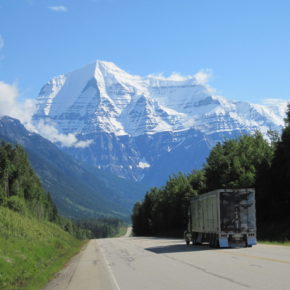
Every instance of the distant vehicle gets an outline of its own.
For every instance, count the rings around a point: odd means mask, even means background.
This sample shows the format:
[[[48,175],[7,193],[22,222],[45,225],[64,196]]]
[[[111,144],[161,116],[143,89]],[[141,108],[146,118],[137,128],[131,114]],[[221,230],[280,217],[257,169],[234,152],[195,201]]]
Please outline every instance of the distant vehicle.
[[[234,246],[250,247],[256,244],[256,222],[255,199],[255,189],[218,189],[195,197],[191,200],[188,212],[188,222],[187,229],[184,234],[184,236],[187,246],[191,242],[194,244],[200,244],[206,242],[212,247],[223,248]]]

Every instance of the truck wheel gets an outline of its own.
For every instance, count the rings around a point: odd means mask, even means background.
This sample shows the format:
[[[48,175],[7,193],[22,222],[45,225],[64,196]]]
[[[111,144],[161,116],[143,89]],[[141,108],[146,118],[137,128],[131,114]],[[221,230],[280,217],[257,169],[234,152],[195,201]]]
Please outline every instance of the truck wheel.
[[[214,246],[216,248],[220,248],[218,237],[215,237]]]
[[[215,234],[211,234],[210,241],[210,247],[215,248],[216,248],[216,244],[217,240]]]
[[[247,239],[245,239],[245,246],[248,247],[252,247],[252,245],[250,245],[247,243]]]
[[[209,246],[212,247],[214,246],[214,238],[213,234],[210,234],[209,239]]]

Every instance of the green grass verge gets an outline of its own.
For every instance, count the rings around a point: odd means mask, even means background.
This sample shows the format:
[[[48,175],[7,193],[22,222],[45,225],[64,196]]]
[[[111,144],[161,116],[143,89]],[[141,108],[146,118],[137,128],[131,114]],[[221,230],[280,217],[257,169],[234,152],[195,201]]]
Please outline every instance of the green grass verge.
[[[83,243],[76,239],[56,225],[48,222],[39,221],[35,219],[23,216],[6,208],[0,207],[0,289],[4,290],[21,289],[39,289],[44,286],[55,273],[62,268],[67,261],[80,250]]]
[[[273,241],[258,241],[258,244],[262,244],[273,245],[288,246],[290,246],[290,241],[285,242]]]

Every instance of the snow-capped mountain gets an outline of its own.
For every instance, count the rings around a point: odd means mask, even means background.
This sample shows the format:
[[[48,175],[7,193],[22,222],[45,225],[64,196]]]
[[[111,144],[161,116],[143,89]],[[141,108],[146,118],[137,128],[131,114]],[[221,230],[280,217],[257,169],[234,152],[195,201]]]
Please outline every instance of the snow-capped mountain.
[[[87,148],[69,148],[63,149],[99,168],[107,169],[123,177],[138,180],[147,179],[153,183],[159,183],[165,180],[169,174],[180,171],[189,171],[201,166],[211,147],[218,141],[245,133],[252,133],[257,130],[266,134],[267,130],[280,130],[283,124],[284,110],[279,107],[270,107],[242,102],[234,102],[213,94],[211,89],[200,81],[196,76],[187,77],[173,76],[169,77],[153,76],[142,77],[129,74],[110,62],[97,61],[76,71],[53,78],[42,88],[37,99],[38,107],[35,120],[42,119],[54,123],[60,132],[64,134],[74,133],[81,140],[92,140]]]

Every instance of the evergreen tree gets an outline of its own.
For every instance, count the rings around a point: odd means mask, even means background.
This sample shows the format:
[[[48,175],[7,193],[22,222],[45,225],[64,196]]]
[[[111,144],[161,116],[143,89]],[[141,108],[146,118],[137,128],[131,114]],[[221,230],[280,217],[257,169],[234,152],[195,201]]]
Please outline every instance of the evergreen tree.
[[[24,214],[28,214],[44,220],[55,221],[57,216],[57,210],[51,199],[50,195],[45,192],[38,177],[34,172],[29,163],[25,150],[20,145],[13,146],[7,143],[2,142],[0,148],[0,205],[8,207],[13,210],[17,211]]]
[[[270,166],[273,155],[273,146],[266,141],[261,134],[257,132],[252,136],[244,135],[237,139],[227,141],[222,144],[218,143],[212,150],[207,160],[207,164],[203,170],[197,171],[187,176],[181,173],[177,175],[170,177],[164,187],[160,188],[152,188],[146,195],[143,201],[136,204],[133,210],[132,220],[134,233],[138,235],[175,234],[180,236],[186,227],[187,217],[187,210],[191,197],[212,190],[220,188],[240,188],[255,187],[257,177],[262,177]],[[264,195],[258,195],[259,207],[262,207]]]
[[[220,188],[244,188],[255,187],[257,174],[261,167],[271,163],[273,152],[271,145],[264,139],[261,133],[257,132],[252,136],[244,135],[237,139],[227,141],[222,144],[218,143],[212,150],[208,158],[205,168],[206,186],[208,191]]]
[[[263,235],[268,237],[284,239],[290,239],[290,233],[289,225],[290,221],[290,103],[288,106],[285,122],[285,127],[282,132],[281,139],[275,144],[275,152],[271,166],[261,175],[258,189],[263,197],[261,204],[264,207],[260,209],[261,214],[261,224]]]
[[[186,227],[187,217],[187,210],[191,197],[197,194],[201,187],[204,186],[203,182],[204,176],[200,171],[191,175],[187,176],[181,173],[170,177],[165,186],[160,189],[153,187],[145,196],[143,202],[136,203],[134,207],[132,216],[133,232],[137,235],[154,235],[158,234],[177,235],[181,235]]]

